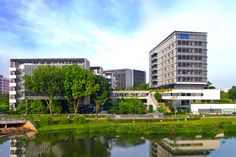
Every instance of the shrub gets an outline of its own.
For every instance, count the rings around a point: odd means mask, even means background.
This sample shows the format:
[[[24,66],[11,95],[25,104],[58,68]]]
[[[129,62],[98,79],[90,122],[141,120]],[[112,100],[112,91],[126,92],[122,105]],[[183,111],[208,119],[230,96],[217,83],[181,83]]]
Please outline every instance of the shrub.
[[[85,117],[80,115],[77,115],[73,117],[73,122],[77,124],[82,124],[86,123],[86,121]]]

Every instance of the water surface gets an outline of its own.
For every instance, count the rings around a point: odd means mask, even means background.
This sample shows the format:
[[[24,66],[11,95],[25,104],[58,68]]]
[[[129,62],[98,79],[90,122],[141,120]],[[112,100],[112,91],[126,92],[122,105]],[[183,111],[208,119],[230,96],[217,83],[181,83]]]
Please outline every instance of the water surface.
[[[172,136],[168,135],[156,136],[151,136],[145,137],[138,135],[80,135],[73,132],[60,132],[56,133],[39,133],[36,135],[17,135],[8,137],[0,138],[0,157],[8,157],[15,154],[18,156],[35,157],[126,157],[124,156],[133,157],[163,157],[167,156],[174,157],[182,156],[199,157],[205,157],[235,156],[236,136],[232,135],[224,135],[224,137],[215,137],[215,135],[190,135]]]

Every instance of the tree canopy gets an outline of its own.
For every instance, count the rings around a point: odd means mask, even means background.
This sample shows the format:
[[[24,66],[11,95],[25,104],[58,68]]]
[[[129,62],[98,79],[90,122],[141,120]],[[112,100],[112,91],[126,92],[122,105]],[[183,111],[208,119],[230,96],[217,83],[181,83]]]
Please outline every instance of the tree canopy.
[[[154,95],[154,96],[157,101],[161,101],[162,97],[162,95],[158,92],[157,91]]]
[[[205,89],[215,89],[215,85],[214,87],[213,84],[209,81],[208,81],[204,88]]]
[[[101,76],[95,75],[95,85],[98,87],[96,93],[95,91],[93,95],[92,96],[93,100],[94,98],[95,103],[96,113],[98,113],[100,106],[107,102],[109,97],[110,92],[109,83],[105,78]]]
[[[229,90],[229,94],[230,98],[234,101],[236,100],[236,86],[232,86],[231,90],[230,88]]]
[[[24,80],[25,78],[25,87],[26,89],[42,96],[44,96],[44,99],[46,103],[51,114],[52,114],[52,103],[53,99],[56,95],[60,95],[60,94],[63,90],[63,85],[62,80],[63,82],[63,76],[61,72],[61,68],[55,67],[57,66],[46,65],[44,66],[40,66],[34,70],[32,75],[25,75]]]
[[[6,93],[6,95],[0,95],[0,113],[5,113],[9,111],[9,97]]]
[[[145,90],[149,89],[149,84],[147,83],[143,83],[136,85],[132,88],[135,90]]]
[[[114,102],[112,107],[109,111],[109,113],[124,114],[145,114],[147,112],[146,107],[140,100],[136,98],[131,98],[133,99],[125,99],[120,101]]]
[[[73,103],[74,111],[75,115],[76,114],[79,106],[83,98],[89,96],[98,90],[99,88],[98,84],[95,83],[94,74],[90,71],[83,69],[77,65],[72,65],[70,66],[65,66],[63,67],[64,79],[64,96],[65,98]]]

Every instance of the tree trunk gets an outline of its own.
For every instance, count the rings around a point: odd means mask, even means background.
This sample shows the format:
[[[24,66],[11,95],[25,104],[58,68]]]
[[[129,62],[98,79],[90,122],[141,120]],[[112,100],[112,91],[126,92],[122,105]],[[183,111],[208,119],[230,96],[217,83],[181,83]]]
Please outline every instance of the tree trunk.
[[[51,115],[52,113],[52,106],[53,96],[49,96],[49,107],[48,105],[50,113]]]
[[[96,112],[98,115],[98,112],[100,105],[98,101],[95,101],[96,107]]]
[[[52,110],[51,106],[53,97],[52,96],[48,96],[48,101],[46,98],[45,101],[49,109],[50,114],[52,114]]]
[[[78,109],[78,108],[81,102],[81,98],[78,98],[76,104],[74,101],[74,113],[76,116]]]

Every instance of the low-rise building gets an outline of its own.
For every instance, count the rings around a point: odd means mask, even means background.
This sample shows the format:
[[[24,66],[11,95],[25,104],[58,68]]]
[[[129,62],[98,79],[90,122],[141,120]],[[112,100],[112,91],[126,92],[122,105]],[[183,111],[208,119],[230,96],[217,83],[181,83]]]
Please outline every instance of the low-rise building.
[[[2,76],[4,75],[0,75],[0,95],[7,94],[8,94],[9,90],[9,79],[4,77]]]
[[[112,70],[106,70],[103,72],[108,73],[112,73],[116,80],[116,86],[115,90],[126,90],[132,88],[137,85],[139,84],[146,83],[146,73],[145,71],[128,69],[116,69]]]
[[[208,103],[209,104],[202,103],[204,104],[198,103],[194,103],[192,104],[191,105],[191,113],[196,114],[232,114],[236,113],[236,103],[232,104],[219,104],[221,103],[216,104],[212,104]]]
[[[10,75],[9,77],[10,81],[9,100],[9,104],[11,109],[15,110],[18,103],[19,104],[26,96],[30,99],[34,99],[36,97],[40,100],[40,96],[35,96],[30,95],[30,92],[26,92],[24,85],[24,81],[23,79],[24,75],[32,75],[33,72],[37,67],[45,65],[52,65],[62,67],[60,66],[67,65],[77,64],[80,66],[85,69],[90,70],[90,63],[87,59],[83,58],[37,58],[33,59],[10,59]],[[84,98],[83,104],[89,104],[90,102],[89,103],[90,100],[86,98],[85,100]]]

